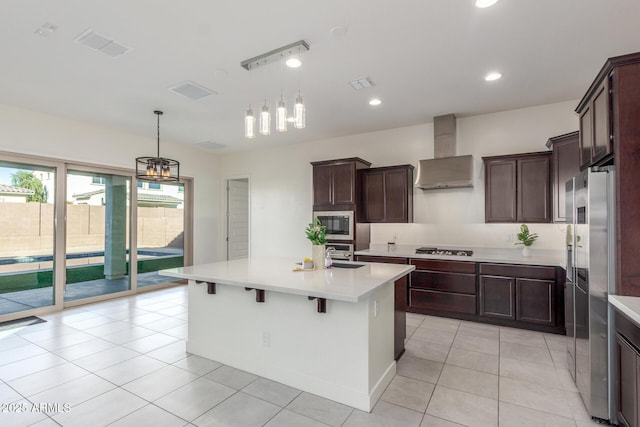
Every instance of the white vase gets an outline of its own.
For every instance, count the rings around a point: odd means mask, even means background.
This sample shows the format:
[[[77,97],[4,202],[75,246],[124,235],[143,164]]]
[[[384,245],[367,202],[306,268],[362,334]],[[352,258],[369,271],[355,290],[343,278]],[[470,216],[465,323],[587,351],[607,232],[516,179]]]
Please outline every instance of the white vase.
[[[326,245],[312,245],[312,259],[315,269],[319,270],[324,268],[324,265],[326,253]]]
[[[522,255],[524,257],[530,257],[531,255],[531,251],[529,246],[523,246]]]

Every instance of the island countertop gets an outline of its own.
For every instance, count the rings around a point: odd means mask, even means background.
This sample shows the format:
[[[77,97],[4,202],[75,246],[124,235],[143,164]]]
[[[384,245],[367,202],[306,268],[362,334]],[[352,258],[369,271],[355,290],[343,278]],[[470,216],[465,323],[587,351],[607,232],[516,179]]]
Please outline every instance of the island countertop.
[[[357,262],[343,262],[344,264],[363,265],[359,268],[337,268],[308,271],[292,271],[301,267],[295,263],[300,262],[298,258],[277,257],[260,257],[227,261],[163,270],[158,273],[164,275],[198,281],[211,282],[240,287],[254,288],[264,290],[348,302],[358,302],[389,281],[394,281],[410,273],[415,267],[411,265],[388,264]]]

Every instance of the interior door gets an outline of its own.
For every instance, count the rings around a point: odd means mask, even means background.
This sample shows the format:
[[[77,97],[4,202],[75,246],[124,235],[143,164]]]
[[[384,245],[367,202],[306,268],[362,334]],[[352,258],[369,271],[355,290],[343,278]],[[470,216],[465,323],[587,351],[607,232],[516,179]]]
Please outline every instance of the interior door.
[[[227,180],[227,260],[247,258],[249,254],[249,181],[247,177],[240,179],[231,179]]]

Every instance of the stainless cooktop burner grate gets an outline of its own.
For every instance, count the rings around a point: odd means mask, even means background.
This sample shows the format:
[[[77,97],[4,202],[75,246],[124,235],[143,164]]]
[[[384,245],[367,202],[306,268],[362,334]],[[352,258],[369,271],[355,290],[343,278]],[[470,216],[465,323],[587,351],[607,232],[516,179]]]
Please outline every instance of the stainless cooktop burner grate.
[[[473,250],[451,249],[441,249],[434,247],[421,247],[416,249],[415,253],[418,254],[441,255],[448,256],[473,256]]]

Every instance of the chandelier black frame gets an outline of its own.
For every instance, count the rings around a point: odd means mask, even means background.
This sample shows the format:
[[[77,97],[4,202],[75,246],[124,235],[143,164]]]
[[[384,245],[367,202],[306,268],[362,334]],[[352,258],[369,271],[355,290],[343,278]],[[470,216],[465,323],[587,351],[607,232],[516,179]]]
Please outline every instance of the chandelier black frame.
[[[140,157],[136,158],[136,177],[138,180],[154,182],[176,182],[180,180],[179,170],[180,166],[178,161],[171,159],[160,157],[160,129],[159,127],[160,117],[164,113],[156,109],[153,113],[157,115],[157,157]]]

